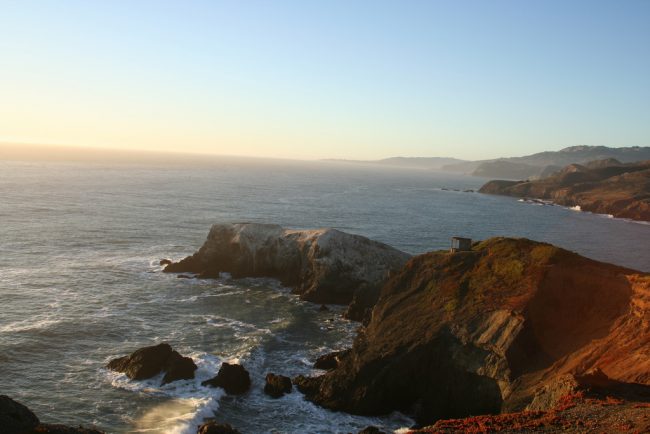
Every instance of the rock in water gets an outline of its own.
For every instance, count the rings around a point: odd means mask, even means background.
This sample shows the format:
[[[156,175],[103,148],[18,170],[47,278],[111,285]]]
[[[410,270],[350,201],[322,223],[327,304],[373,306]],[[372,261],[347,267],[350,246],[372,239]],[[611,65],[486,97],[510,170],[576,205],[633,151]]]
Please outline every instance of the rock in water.
[[[617,381],[650,384],[650,274],[594,261],[551,245],[523,239],[495,238],[476,244],[471,251],[458,253],[434,252],[415,257],[385,285],[368,325],[360,330],[350,354],[341,357],[337,367],[320,377],[294,379],[294,383],[307,398],[327,408],[361,414],[383,414],[398,410],[414,413],[419,424],[425,425],[441,418],[454,418],[522,409],[532,401],[536,390],[557,375],[582,372],[598,366],[607,376]]]
[[[231,425],[227,424],[221,424],[211,421],[200,426],[197,431],[197,434],[242,434],[238,430],[234,429]]]
[[[264,388],[264,392],[268,395],[275,398],[279,398],[292,391],[292,386],[291,379],[288,377],[271,373],[266,375],[266,383]]]
[[[194,379],[194,373],[197,367],[192,358],[183,356],[173,350],[167,359],[163,368],[165,372],[162,382],[163,385],[177,380]]]
[[[73,427],[56,424],[41,424],[38,417],[25,406],[4,395],[0,395],[0,432],[3,434],[105,434],[95,429],[80,427]]]
[[[331,353],[325,354],[317,358],[316,362],[315,362],[313,367],[316,369],[326,370],[330,370],[335,369],[338,365],[342,357],[343,357],[349,353],[349,350],[345,350],[343,351],[336,351]]]
[[[131,380],[144,380],[165,372],[161,385],[174,381],[184,379],[194,379],[194,371],[198,368],[191,358],[182,356],[177,352],[173,350],[169,344],[162,343],[155,346],[141,348],[130,355],[111,360],[108,364],[107,368],[115,371],[125,373]]]
[[[361,320],[379,297],[379,291],[391,272],[397,272],[408,259],[409,255],[380,242],[373,241],[361,236],[349,234],[333,229],[301,230],[288,230],[276,225],[249,223],[217,224],[212,227],[205,243],[195,254],[165,268],[165,272],[191,272],[206,277],[218,277],[220,272],[228,272],[234,277],[269,277],[279,279],[284,285],[293,287],[295,293],[300,294],[302,299],[316,303],[350,305],[350,318]]]
[[[38,417],[25,406],[4,395],[0,395],[0,428],[3,433],[10,434],[27,434],[32,432],[36,426],[40,424]]]
[[[250,387],[251,383],[249,373],[242,365],[236,364],[223,363],[221,366],[217,376],[209,380],[202,382],[202,386],[221,387],[229,394],[237,395],[245,393]]]

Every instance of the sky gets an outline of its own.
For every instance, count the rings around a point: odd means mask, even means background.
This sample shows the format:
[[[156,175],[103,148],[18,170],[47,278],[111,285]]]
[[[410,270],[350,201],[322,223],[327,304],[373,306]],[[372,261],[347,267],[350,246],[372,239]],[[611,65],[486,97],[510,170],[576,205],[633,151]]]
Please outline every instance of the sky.
[[[602,1],[486,1],[307,1],[176,1],[0,0],[0,142],[29,143],[307,159],[330,158],[373,159],[394,156],[450,156],[469,159],[522,155],[576,145],[650,146],[650,0]]]

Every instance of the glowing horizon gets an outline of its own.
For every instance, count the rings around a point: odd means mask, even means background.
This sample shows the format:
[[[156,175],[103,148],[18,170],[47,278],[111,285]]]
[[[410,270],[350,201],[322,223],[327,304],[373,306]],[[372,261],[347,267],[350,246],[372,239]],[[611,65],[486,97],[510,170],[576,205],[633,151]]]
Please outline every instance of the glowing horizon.
[[[335,2],[321,4],[287,1],[270,4],[263,2],[86,2],[75,0],[64,3],[47,1],[5,4],[0,23],[7,36],[0,41],[3,54],[0,72],[0,141],[77,147],[301,159],[377,159],[395,156],[452,157],[473,160],[527,154],[577,145],[650,146],[650,2],[633,1],[622,4],[592,1],[525,3],[511,1],[413,2]]]

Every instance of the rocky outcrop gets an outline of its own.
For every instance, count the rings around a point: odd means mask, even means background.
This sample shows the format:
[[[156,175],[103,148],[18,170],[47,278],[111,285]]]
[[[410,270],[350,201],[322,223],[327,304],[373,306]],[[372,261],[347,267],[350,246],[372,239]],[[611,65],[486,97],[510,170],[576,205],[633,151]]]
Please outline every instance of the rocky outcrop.
[[[0,427],[8,434],[24,434],[32,432],[40,422],[37,416],[25,406],[4,395],[0,395]]]
[[[103,434],[102,432],[91,428],[77,427],[55,424],[42,424],[37,416],[25,406],[10,398],[4,395],[0,395],[0,431],[4,434],[34,434],[38,433],[47,434]]]
[[[141,348],[130,355],[114,359],[109,362],[107,366],[108,369],[124,373],[132,380],[142,380],[151,378],[163,372],[165,373],[161,385],[163,385],[177,380],[190,379],[194,379],[194,371],[198,368],[190,357],[185,357],[176,352],[168,343],[162,343],[155,346]]]
[[[292,383],[290,378],[285,376],[270,373],[266,375],[264,391],[266,394],[274,398],[279,398],[287,394],[292,392]]]
[[[218,277],[221,272],[228,272],[234,277],[269,277],[279,279],[284,285],[292,287],[305,300],[321,304],[336,304],[349,305],[349,318],[360,319],[368,312],[377,300],[379,291],[391,272],[397,272],[408,259],[409,255],[380,242],[373,241],[361,236],[349,234],[333,229],[301,230],[288,230],[276,225],[249,223],[219,224],[213,226],[205,243],[195,254],[165,268],[166,272],[191,272],[203,277]]]
[[[454,253],[434,252],[415,257],[385,285],[368,325],[360,331],[350,353],[341,358],[337,368],[319,377],[297,377],[293,382],[307,398],[327,408],[361,414],[380,414],[398,410],[414,414],[419,424],[427,424],[439,419],[520,410],[530,404],[539,388],[558,375],[579,374],[598,366],[610,378],[622,382],[650,383],[650,275],[594,261],[553,246],[524,239],[495,238],[474,245],[471,251]]]
[[[242,365],[236,364],[223,363],[220,368],[218,374],[214,378],[202,382],[202,385],[206,386],[223,388],[228,394],[235,395],[239,395],[247,392],[251,385],[250,376],[247,370]]]
[[[238,430],[234,429],[230,424],[225,424],[218,423],[214,421],[210,421],[200,426],[197,431],[197,434],[242,434]]]
[[[586,165],[572,164],[551,176],[543,179],[532,181],[489,181],[478,191],[482,193],[533,198],[549,200],[560,205],[573,207],[578,206],[584,211],[612,215],[616,217],[645,221],[650,221],[650,161],[622,164],[614,159],[591,162]]]
[[[341,351],[337,351],[323,355],[318,357],[314,364],[314,369],[328,370],[335,369],[338,365],[342,357],[349,353],[349,350],[345,350]]]

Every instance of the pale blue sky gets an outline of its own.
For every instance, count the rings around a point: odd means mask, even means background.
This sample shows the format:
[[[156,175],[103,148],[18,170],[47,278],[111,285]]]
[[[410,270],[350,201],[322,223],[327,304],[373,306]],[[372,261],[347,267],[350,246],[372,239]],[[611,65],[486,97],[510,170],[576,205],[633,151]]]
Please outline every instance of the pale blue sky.
[[[576,145],[650,145],[650,1],[333,1],[73,1],[0,1],[0,141],[23,142],[303,158],[378,158],[390,156],[453,156],[472,159],[524,154]]]

